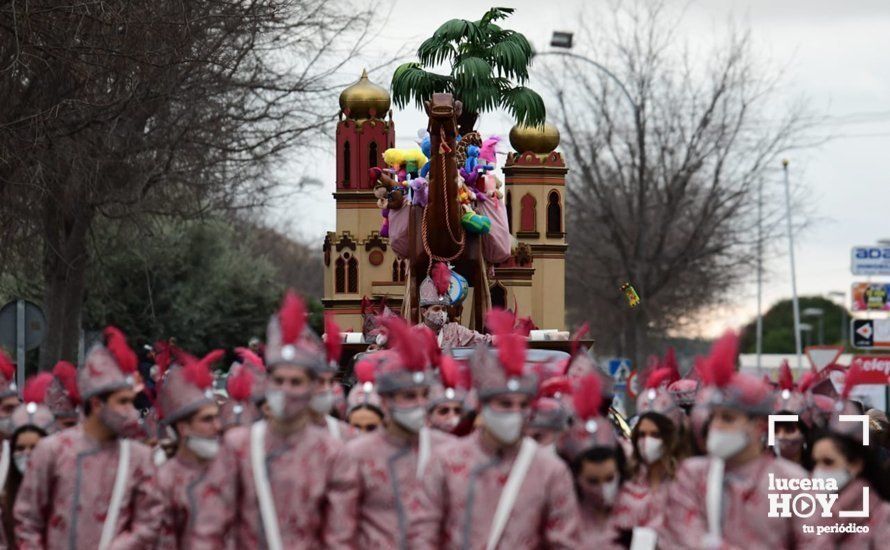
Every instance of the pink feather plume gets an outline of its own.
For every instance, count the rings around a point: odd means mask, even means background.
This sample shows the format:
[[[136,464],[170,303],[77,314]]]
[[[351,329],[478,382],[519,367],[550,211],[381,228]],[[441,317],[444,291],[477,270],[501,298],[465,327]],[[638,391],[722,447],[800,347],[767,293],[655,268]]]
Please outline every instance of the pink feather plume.
[[[60,361],[53,367],[52,375],[57,378],[73,403],[80,404],[80,396],[77,384],[77,371],[74,365],[66,361]]]
[[[6,353],[0,348],[0,372],[7,380],[11,380],[15,378],[16,369],[15,365]]]
[[[679,379],[679,377],[675,377],[675,371],[669,367],[661,367],[653,372],[647,379],[646,384],[646,389],[651,389],[658,388],[662,386],[666,386]]]
[[[251,363],[261,370],[265,370],[264,360],[249,348],[241,347],[237,347],[235,350],[236,355],[241,359],[242,363]]]
[[[460,386],[460,369],[456,360],[450,354],[442,354],[439,364],[439,374],[443,385],[447,388],[455,388]]]
[[[849,398],[852,389],[858,385],[867,384],[877,384],[886,385],[890,380],[886,374],[881,370],[864,370],[859,363],[855,363],[846,373],[844,384],[840,397],[845,400]]]
[[[363,384],[369,382],[373,383],[376,378],[376,365],[374,361],[366,358],[359,361],[354,368],[354,373],[358,383]]]
[[[230,373],[226,381],[226,388],[230,399],[242,402],[248,400],[252,393],[253,387],[254,375],[252,369],[240,365],[235,373]]]
[[[779,368],[778,379],[778,387],[782,390],[793,390],[794,384],[793,375],[787,360],[783,360]]]
[[[34,403],[43,404],[47,389],[53,381],[53,375],[48,372],[43,372],[29,378],[26,382],[22,393],[25,403]]]
[[[215,362],[219,361],[225,354],[224,350],[218,349],[212,351],[199,360],[192,357],[184,361],[183,374],[184,379],[190,382],[195,386],[201,389],[209,388],[212,384],[213,380],[211,365]]]
[[[523,376],[526,355],[527,339],[515,331],[515,318],[512,313],[501,309],[491,309],[486,316],[486,325],[496,337],[496,343],[499,360],[508,376],[519,377]]]
[[[306,310],[304,302],[294,291],[289,289],[286,294],[278,314],[281,330],[282,344],[295,344],[300,337],[304,329],[306,322]]]
[[[581,341],[589,332],[590,328],[588,322],[586,322],[580,326],[572,336],[571,341],[571,356],[574,357],[580,351],[581,345]]]
[[[573,393],[573,402],[576,414],[580,420],[585,421],[597,416],[602,401],[601,388],[601,381],[596,373],[592,373],[586,375],[580,379]]]
[[[122,331],[112,326],[108,326],[103,332],[106,341],[105,346],[114,358],[121,372],[126,374],[135,372],[138,365],[138,359],[136,354],[130,347],[127,342],[126,337]]]
[[[730,330],[725,333],[713,345],[710,353],[705,362],[702,374],[703,380],[706,384],[721,388],[727,385],[735,372],[736,363],[738,355],[739,342],[737,334]]]
[[[389,347],[398,353],[406,367],[410,370],[415,371],[423,371],[427,366],[427,359],[424,347],[418,340],[415,335],[405,321],[396,316],[392,316],[382,319],[383,326],[387,329],[387,343]]]
[[[554,397],[559,394],[568,395],[572,395],[574,390],[572,380],[565,376],[552,376],[541,383],[537,398],[546,397]]]
[[[447,294],[451,283],[451,272],[447,265],[442,262],[438,262],[433,267],[431,273],[431,278],[438,294],[441,295]]]
[[[340,358],[342,351],[342,343],[339,326],[336,322],[332,313],[325,313],[325,346],[327,353],[327,360],[331,363],[339,363]]]
[[[681,377],[678,363],[675,350],[672,346],[667,348],[662,364],[663,367],[671,369],[674,374],[673,376],[675,377],[673,381],[679,380]]]

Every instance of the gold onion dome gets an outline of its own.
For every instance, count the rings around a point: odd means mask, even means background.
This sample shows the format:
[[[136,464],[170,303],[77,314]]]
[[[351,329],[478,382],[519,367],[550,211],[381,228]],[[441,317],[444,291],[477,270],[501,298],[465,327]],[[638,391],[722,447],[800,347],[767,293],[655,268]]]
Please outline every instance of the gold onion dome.
[[[556,126],[545,122],[542,127],[533,127],[521,125],[516,125],[511,128],[509,135],[510,143],[517,152],[521,154],[530,151],[539,155],[547,155],[556,149],[560,141],[560,135]]]
[[[383,118],[390,108],[391,100],[389,92],[384,88],[371,82],[365,69],[359,80],[342,91],[339,97],[340,109],[352,119],[365,119],[370,118],[372,108],[376,118]]]

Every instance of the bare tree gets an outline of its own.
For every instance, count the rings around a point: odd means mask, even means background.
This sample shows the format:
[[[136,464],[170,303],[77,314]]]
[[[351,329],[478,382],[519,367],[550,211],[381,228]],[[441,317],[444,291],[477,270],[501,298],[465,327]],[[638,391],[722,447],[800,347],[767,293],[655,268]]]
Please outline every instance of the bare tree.
[[[60,358],[74,359],[80,331],[86,265],[90,258],[89,234],[98,217],[129,220],[142,215],[197,216],[214,209],[262,205],[275,185],[272,168],[286,150],[324,132],[335,118],[336,72],[363,44],[373,13],[346,0],[205,0],[200,2],[108,0],[67,1],[57,0],[10,1],[0,6],[0,216],[0,263],[15,261],[21,252],[41,256],[48,338],[41,353],[42,367]]]
[[[800,103],[775,115],[769,109],[778,81],[762,70],[752,54],[749,34],[730,30],[724,42],[700,62],[674,35],[678,21],[662,3],[644,2],[627,7],[614,4],[612,22],[594,26],[580,42],[589,46],[593,64],[577,58],[550,68],[548,80],[558,105],[548,111],[563,131],[562,147],[569,158],[571,170],[567,193],[568,217],[567,295],[574,321],[589,320],[604,349],[631,357],[640,365],[653,336],[660,336],[726,298],[730,290],[753,277],[757,245],[781,234],[771,229],[781,214],[778,186],[764,186],[762,201],[758,202],[758,186],[774,177],[780,154],[799,145],[812,121]],[[630,309],[618,287],[626,281],[634,285],[643,300],[637,308]],[[758,204],[763,205],[763,239],[758,238]]]

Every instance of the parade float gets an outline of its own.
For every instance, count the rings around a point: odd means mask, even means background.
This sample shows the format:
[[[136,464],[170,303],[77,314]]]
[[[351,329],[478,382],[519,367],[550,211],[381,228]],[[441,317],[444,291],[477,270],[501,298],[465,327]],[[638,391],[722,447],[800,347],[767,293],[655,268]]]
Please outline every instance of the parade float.
[[[340,117],[336,133],[336,230],[328,233],[324,239],[325,310],[334,314],[344,330],[361,334],[369,317],[389,309],[416,323],[418,285],[431,269],[431,262],[446,262],[452,270],[452,294],[465,298],[466,306],[453,312],[462,324],[480,331],[485,312],[492,307],[506,308],[531,319],[536,328],[532,339],[560,347],[556,342],[566,338],[564,286],[566,248],[564,218],[565,162],[558,151],[559,131],[549,123],[538,128],[515,125],[509,133],[510,151],[498,151],[506,140],[473,131],[459,137],[456,122],[462,105],[448,94],[434,94],[427,103],[428,127],[420,130],[414,147],[396,149],[394,124],[389,91],[374,83],[364,71],[359,79],[340,94]],[[499,152],[506,153],[502,180],[497,174]]]

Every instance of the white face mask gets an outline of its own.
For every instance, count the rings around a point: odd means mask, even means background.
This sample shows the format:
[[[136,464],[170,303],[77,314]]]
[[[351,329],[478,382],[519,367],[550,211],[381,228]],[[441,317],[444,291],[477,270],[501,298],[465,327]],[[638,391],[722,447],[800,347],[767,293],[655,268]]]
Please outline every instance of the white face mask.
[[[543,451],[544,450],[550,454],[557,456],[556,444],[555,443],[552,443],[542,446]]]
[[[709,430],[707,442],[707,448],[708,454],[718,458],[727,459],[732,457],[739,453],[748,445],[749,441],[747,433],[741,430],[719,430],[713,428]]]
[[[14,453],[13,458],[14,464],[16,468],[20,474],[24,475],[27,469],[29,457],[29,453],[20,452]]]
[[[295,393],[277,389],[271,389],[266,391],[266,399],[272,416],[280,420],[287,421],[294,420],[302,414],[308,405],[311,397],[308,392]]]
[[[424,425],[426,417],[426,408],[423,406],[416,406],[414,407],[391,407],[391,415],[394,422],[403,428],[413,433],[417,433]]]
[[[11,415],[0,419],[0,434],[7,435],[11,435],[13,428],[13,421]]]
[[[448,317],[447,312],[443,311],[430,311],[426,313],[425,318],[428,324],[431,326],[439,328],[443,327],[447,323]]]
[[[637,444],[639,453],[643,461],[647,464],[651,464],[658,461],[663,455],[663,441],[658,438],[647,436],[645,436],[638,439]]]
[[[207,460],[213,459],[219,451],[220,445],[219,439],[215,437],[208,438],[195,436],[188,436],[186,440],[186,446],[200,458]]]
[[[375,344],[379,347],[384,347],[387,342],[387,336],[383,333],[378,333],[375,337]]]
[[[332,391],[328,390],[321,393],[315,394],[312,397],[309,404],[310,408],[315,412],[319,414],[329,414],[333,406],[334,400],[334,396]]]
[[[619,479],[617,475],[613,480],[602,485],[602,493],[605,504],[610,505],[614,502],[617,496],[619,488]]]
[[[167,454],[163,448],[158,447],[153,450],[152,455],[152,460],[155,467],[159,467],[163,465],[167,460]]]
[[[822,479],[824,480],[833,479],[837,485],[839,491],[848,484],[852,477],[850,473],[844,468],[831,469],[821,468],[814,468],[811,477],[814,479]]]
[[[507,444],[512,444],[519,440],[521,436],[525,422],[525,416],[520,412],[499,412],[495,411],[488,406],[482,408],[482,417],[485,426],[492,435],[502,443]]]

